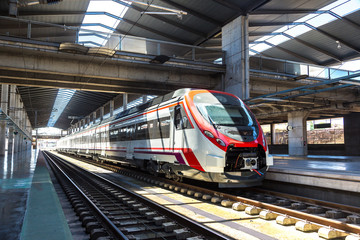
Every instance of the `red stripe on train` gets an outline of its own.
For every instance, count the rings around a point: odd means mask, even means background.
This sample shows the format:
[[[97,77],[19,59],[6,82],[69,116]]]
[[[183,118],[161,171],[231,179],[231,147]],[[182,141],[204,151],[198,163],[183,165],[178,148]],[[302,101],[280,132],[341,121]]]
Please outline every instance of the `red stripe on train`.
[[[197,170],[205,172],[205,171],[202,167],[192,150],[193,149],[187,148],[135,148],[133,149],[138,149],[155,150],[171,150],[169,151],[177,150],[181,150],[183,153],[190,167],[197,169]]]

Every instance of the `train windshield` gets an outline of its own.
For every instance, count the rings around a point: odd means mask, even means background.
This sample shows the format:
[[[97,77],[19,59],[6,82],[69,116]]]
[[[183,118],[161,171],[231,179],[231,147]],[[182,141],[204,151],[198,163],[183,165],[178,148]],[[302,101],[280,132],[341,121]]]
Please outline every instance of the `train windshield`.
[[[200,93],[194,96],[194,103],[197,108],[203,117],[216,128],[219,126],[231,126],[235,127],[242,126],[253,126],[257,124],[254,117],[246,108],[243,102],[236,98],[232,96],[224,94],[218,93]]]

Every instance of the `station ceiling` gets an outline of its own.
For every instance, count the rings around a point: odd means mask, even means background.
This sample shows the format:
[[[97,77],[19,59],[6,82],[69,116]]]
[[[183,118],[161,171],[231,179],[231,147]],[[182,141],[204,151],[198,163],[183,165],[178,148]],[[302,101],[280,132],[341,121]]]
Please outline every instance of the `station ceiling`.
[[[152,15],[143,13],[154,9],[138,4],[129,4],[120,0],[115,0],[120,4],[126,4],[129,8],[116,28],[117,33],[148,38],[221,49],[221,28],[227,23],[241,15],[248,14],[249,26],[249,44],[253,43],[266,36],[272,35],[275,30],[283,26],[290,26],[295,21],[309,14],[314,13],[323,7],[334,2],[333,0],[293,0],[289,1],[277,0],[199,0],[195,1],[187,0],[163,0],[143,1],[160,6],[184,11],[188,13],[180,18],[173,15]],[[360,13],[356,11],[344,17],[336,16],[336,20],[315,28],[297,37],[261,52],[262,56],[309,63],[327,66],[360,57]],[[17,18],[68,26],[80,27],[86,12],[90,0],[64,0],[55,4],[25,5],[32,1],[22,0],[23,5],[18,8]],[[35,124],[34,110],[38,112],[37,128],[46,126],[58,89],[26,87],[22,86],[18,88],[28,112],[33,128]],[[55,126],[64,129],[68,128],[71,121],[66,115],[88,114],[95,110],[117,94],[107,93],[98,93],[82,91],[77,91]],[[59,31],[57,28],[32,26],[31,38],[34,39],[55,42],[75,42],[77,35],[73,32]],[[17,23],[1,20],[0,25],[1,32],[26,37],[27,33],[27,25],[23,23]],[[0,16],[9,16],[9,1],[0,1]]]

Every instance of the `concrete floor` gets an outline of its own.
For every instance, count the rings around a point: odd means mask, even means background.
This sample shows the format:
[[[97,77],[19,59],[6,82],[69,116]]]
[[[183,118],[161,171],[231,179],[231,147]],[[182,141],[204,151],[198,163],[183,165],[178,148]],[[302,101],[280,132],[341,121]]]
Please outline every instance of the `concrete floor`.
[[[288,155],[274,155],[274,164],[273,168],[278,168],[301,169],[306,169],[306,170],[323,172],[336,173],[342,174],[342,173],[354,175],[360,175],[360,156],[337,156],[315,155],[301,156],[291,157]]]
[[[24,151],[11,155],[5,154],[5,156],[0,157],[0,239],[19,239],[26,208],[26,203],[31,185],[37,157],[36,151]]]

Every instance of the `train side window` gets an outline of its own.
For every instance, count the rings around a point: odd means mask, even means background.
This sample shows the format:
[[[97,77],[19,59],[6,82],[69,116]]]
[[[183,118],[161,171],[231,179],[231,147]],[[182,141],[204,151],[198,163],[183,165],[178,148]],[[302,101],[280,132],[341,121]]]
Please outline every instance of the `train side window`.
[[[160,137],[163,138],[169,138],[170,136],[170,117],[164,117],[166,118],[161,118],[160,121]]]
[[[177,130],[188,129],[186,128],[191,128],[191,126],[188,119],[186,114],[185,111],[181,105],[177,105],[175,108],[174,117],[174,125]]]

